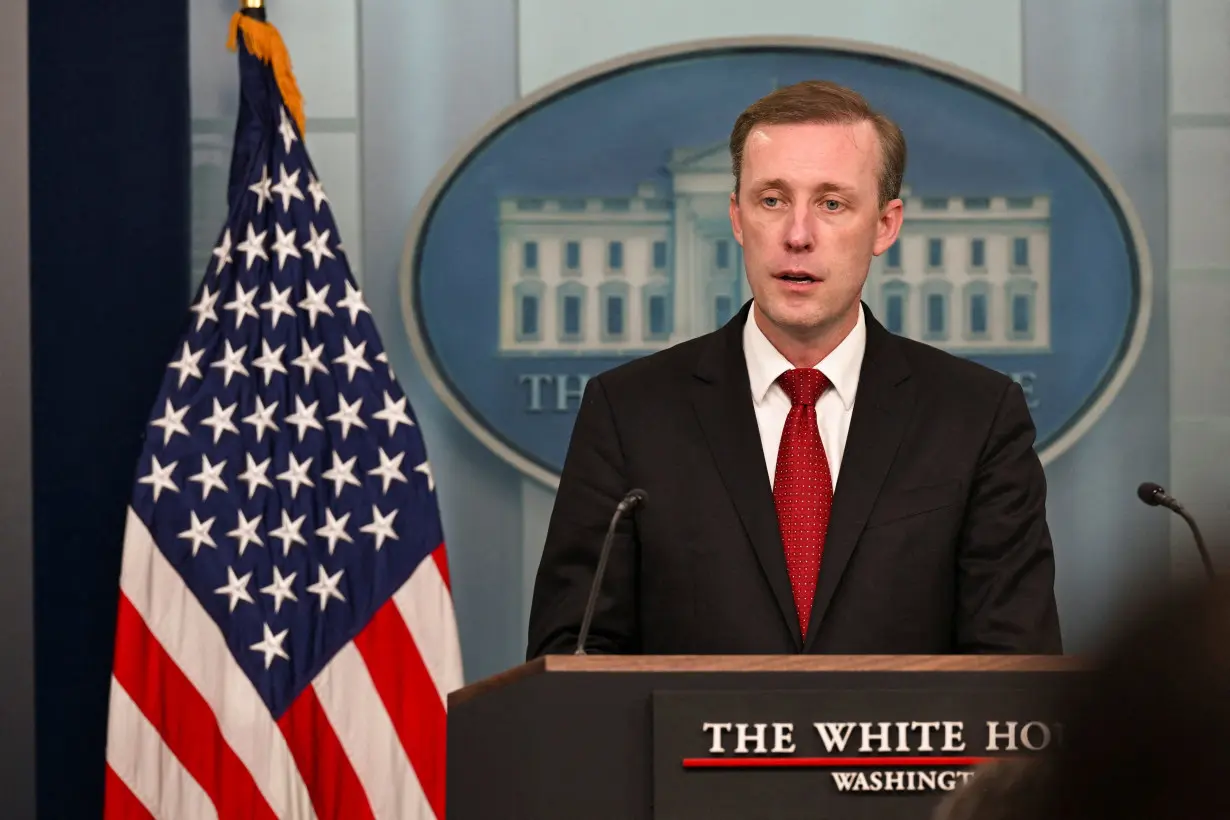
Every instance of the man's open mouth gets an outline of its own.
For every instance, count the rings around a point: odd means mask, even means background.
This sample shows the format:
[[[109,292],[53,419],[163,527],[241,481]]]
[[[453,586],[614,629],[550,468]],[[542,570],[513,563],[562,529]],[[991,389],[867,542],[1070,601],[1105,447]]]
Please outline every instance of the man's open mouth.
[[[807,283],[820,281],[820,277],[816,276],[804,271],[786,271],[778,274],[778,278],[791,282],[802,283]]]

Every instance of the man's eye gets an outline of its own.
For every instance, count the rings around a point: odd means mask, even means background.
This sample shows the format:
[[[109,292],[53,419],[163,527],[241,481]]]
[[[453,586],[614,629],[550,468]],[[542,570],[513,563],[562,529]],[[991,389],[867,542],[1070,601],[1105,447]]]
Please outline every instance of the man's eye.
[[[841,207],[841,203],[838,201],[833,199],[825,200],[823,204],[826,210],[832,211],[836,211]]]
[[[777,197],[764,197],[761,202],[768,207],[776,207],[780,201]]]

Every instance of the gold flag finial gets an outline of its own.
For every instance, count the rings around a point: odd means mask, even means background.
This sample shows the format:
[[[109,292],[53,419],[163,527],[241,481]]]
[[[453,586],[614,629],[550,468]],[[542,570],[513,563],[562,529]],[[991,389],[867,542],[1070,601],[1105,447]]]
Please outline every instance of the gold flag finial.
[[[246,17],[263,22],[266,22],[266,12],[264,0],[239,0],[239,10],[237,13]]]

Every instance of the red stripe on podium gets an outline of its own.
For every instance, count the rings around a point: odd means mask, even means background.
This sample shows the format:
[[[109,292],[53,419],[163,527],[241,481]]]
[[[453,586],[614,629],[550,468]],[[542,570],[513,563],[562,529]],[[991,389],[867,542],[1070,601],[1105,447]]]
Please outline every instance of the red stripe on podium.
[[[934,767],[973,766],[995,759],[987,757],[953,757],[920,756],[914,757],[775,757],[754,758],[736,757],[712,758],[683,758],[683,768],[850,768],[881,767]]]

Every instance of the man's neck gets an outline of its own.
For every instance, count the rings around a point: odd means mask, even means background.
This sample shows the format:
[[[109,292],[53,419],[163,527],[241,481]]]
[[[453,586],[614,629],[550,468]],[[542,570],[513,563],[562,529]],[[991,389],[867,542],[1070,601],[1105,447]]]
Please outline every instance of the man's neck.
[[[852,310],[832,322],[820,327],[808,329],[805,334],[792,333],[768,320],[753,303],[752,310],[752,319],[769,342],[796,368],[812,368],[835,350],[857,325],[859,304],[855,303]]]

